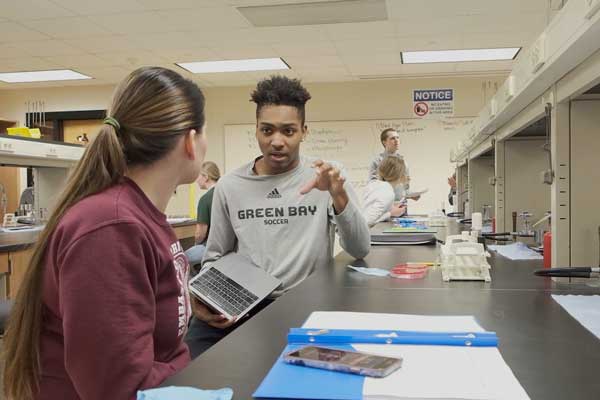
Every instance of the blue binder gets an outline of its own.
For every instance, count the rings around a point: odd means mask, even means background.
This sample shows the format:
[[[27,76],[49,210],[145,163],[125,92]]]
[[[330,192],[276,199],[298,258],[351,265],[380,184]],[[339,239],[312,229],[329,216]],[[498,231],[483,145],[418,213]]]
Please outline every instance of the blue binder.
[[[489,347],[494,347],[498,345],[498,339],[495,332],[427,332],[384,330],[324,330],[297,328],[291,328],[288,337],[288,343],[301,344],[342,344],[353,343],[386,344],[429,345],[460,346]]]
[[[495,332],[427,332],[405,331],[375,330],[348,330],[291,328],[288,337],[288,345],[252,396],[256,398],[286,399],[335,400],[361,400],[363,396],[363,388],[365,377],[357,375],[318,369],[289,364],[283,361],[283,355],[298,348],[313,344],[344,350],[355,351],[351,343],[431,345],[464,346],[497,346],[498,340]]]
[[[299,399],[324,400],[361,400],[363,396],[363,386],[365,377],[361,376],[288,364],[283,361],[283,355],[305,345],[288,345],[253,395],[254,398]],[[327,346],[329,347],[344,350],[355,351],[350,345]]]

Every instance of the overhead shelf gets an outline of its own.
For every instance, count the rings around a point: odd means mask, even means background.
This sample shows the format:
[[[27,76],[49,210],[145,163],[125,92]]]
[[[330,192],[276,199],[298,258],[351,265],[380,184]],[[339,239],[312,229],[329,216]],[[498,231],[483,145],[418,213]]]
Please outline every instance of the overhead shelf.
[[[512,72],[490,101],[482,110],[473,123],[474,129],[466,140],[459,144],[450,154],[453,161],[461,162],[469,157],[469,153],[480,146],[485,140],[513,119],[518,114],[537,100],[541,102],[560,102],[562,98],[557,98],[552,94],[545,96],[549,89],[580,64],[600,50],[600,13],[593,11],[600,8],[600,0],[569,1],[544,31],[527,50],[522,52],[515,62]],[[570,93],[559,93],[563,98],[567,98]]]
[[[64,144],[56,142],[49,142],[25,138],[0,135],[0,164],[4,165],[19,166],[48,167],[68,168],[73,166],[82,156],[84,151],[84,147],[79,145]]]

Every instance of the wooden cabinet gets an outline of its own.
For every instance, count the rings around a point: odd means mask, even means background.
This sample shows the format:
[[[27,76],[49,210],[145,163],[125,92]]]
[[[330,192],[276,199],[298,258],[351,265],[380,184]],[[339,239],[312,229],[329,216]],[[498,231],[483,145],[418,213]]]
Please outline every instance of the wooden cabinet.
[[[4,280],[6,287],[6,297],[10,299],[14,299],[22,282],[32,256],[34,247],[32,246],[24,250],[21,250],[8,253],[0,253],[0,273],[4,274]]]
[[[23,250],[16,251],[5,253],[0,253],[0,275],[4,276],[4,281],[6,297],[10,299],[14,299],[21,285],[30,261],[33,255],[34,246],[33,245]],[[193,245],[195,229],[195,224],[174,227],[175,232],[185,249]],[[0,289],[0,298],[2,292],[4,291]],[[185,241],[187,246],[183,245]]]
[[[179,226],[174,226],[173,229],[178,239],[194,238],[195,232],[195,222],[194,224]]]
[[[0,253],[0,274],[8,274],[9,270],[10,270],[9,263],[9,254],[7,253]]]
[[[7,134],[7,128],[15,127],[17,126],[17,122],[15,121],[5,119],[0,117],[0,134]]]

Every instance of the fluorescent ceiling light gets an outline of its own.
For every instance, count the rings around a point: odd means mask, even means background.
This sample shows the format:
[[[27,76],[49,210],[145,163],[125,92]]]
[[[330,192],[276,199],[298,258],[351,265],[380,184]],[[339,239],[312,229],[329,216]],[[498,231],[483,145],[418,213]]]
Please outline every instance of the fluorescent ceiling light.
[[[518,47],[516,48],[477,49],[453,50],[425,51],[407,51],[401,53],[402,64],[429,63],[456,62],[483,61],[513,60],[522,48]]]
[[[50,70],[46,71],[16,72],[0,73],[0,81],[11,83],[38,82],[49,81],[78,80],[89,79],[93,79],[90,77],[71,70]]]
[[[221,61],[193,62],[185,63],[177,63],[175,64],[193,73],[208,73],[231,72],[256,71],[275,70],[280,70],[291,69],[281,58],[264,58],[262,59],[225,60]]]

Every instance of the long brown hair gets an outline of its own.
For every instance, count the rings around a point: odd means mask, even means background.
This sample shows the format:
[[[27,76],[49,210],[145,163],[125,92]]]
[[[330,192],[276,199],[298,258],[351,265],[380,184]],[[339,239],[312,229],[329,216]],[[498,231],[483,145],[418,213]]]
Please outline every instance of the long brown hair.
[[[5,394],[9,400],[29,400],[34,398],[38,389],[41,370],[39,354],[39,343],[42,326],[43,311],[42,296],[46,246],[61,218],[69,208],[82,199],[103,190],[120,182],[129,166],[148,165],[160,159],[173,149],[182,135],[194,128],[201,134],[205,122],[204,109],[205,98],[197,85],[171,70],[157,67],[143,67],[132,72],[116,89],[108,115],[114,119],[103,125],[97,136],[87,148],[68,180],[66,187],[37,242],[22,284],[18,293],[11,313],[4,340],[5,357],[6,361],[3,380]]]

